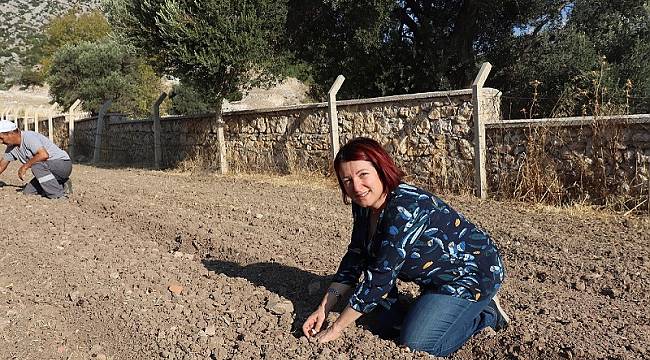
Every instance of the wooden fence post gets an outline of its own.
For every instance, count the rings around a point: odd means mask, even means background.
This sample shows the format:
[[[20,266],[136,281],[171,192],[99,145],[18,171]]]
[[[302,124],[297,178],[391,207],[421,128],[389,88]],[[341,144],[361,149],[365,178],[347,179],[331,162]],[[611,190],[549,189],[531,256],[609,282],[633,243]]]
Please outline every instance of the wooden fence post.
[[[43,106],[39,106],[38,108],[34,110],[34,132],[38,133],[39,132],[39,128],[38,119],[40,108]]]
[[[339,150],[339,145],[340,141],[339,138],[338,121],[336,105],[336,95],[346,78],[342,75],[339,75],[336,79],[334,83],[328,92],[328,113],[330,133],[330,140],[331,158],[333,162]]]
[[[68,131],[69,129],[68,138],[69,143],[68,146],[68,154],[74,162],[74,129],[75,115],[74,113],[79,105],[81,104],[81,100],[77,99],[70,107],[67,115],[68,119]]]
[[[227,151],[226,146],[224,130],[224,124],[225,124],[223,120],[222,115],[220,115],[217,124],[217,139],[219,147],[219,165],[221,174],[226,174],[228,171],[228,166],[226,152]]]
[[[105,121],[104,120],[106,114],[112,103],[111,98],[102,105],[99,111],[96,126],[95,141],[93,155],[93,163],[96,164],[100,162],[102,142],[102,138],[104,126]]]
[[[28,123],[28,112],[27,108],[24,108],[23,111],[23,125],[24,131],[28,131],[29,130]]]
[[[160,115],[159,108],[161,104],[167,96],[166,92],[162,92],[158,98],[154,103],[151,108],[151,115],[153,122],[154,146],[154,165],[157,170],[161,168],[162,155],[161,142],[161,130]]]
[[[51,141],[55,140],[53,138],[54,129],[53,131],[53,115],[54,110],[58,107],[58,103],[54,103],[50,108],[48,112],[48,137]]]
[[[13,120],[17,128],[18,128],[19,123],[18,122],[18,109],[17,111],[14,107],[12,110],[13,118]]]
[[[482,111],[482,95],[481,97],[482,88],[489,74],[492,67],[490,63],[486,62],[482,65],[472,85],[472,102],[473,106],[474,134],[475,166],[475,179],[476,195],[481,199],[487,198],[487,178],[485,166],[486,166],[486,150],[485,127]]]

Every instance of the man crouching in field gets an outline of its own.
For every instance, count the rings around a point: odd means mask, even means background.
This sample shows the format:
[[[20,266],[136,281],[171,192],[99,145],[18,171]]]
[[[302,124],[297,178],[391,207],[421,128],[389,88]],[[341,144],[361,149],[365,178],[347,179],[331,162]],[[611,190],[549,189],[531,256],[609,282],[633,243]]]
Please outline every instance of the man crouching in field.
[[[67,196],[71,191],[71,184],[69,179],[72,169],[72,162],[68,154],[62,150],[46,137],[39,133],[31,131],[20,131],[13,122],[6,120],[0,120],[0,142],[7,146],[3,157],[0,161],[0,174],[4,172],[11,161],[18,160],[23,164],[18,171],[19,177],[22,181],[30,168],[34,177],[25,187],[22,193],[33,195],[38,194],[53,199]]]

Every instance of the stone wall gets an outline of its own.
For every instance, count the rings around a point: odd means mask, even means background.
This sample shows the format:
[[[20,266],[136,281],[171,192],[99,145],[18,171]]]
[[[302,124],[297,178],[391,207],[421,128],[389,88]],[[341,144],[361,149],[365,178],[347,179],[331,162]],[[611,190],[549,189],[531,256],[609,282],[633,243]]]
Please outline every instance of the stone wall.
[[[605,203],[617,199],[630,207],[644,203],[649,190],[650,115],[614,117],[522,120],[499,121],[500,92],[493,89],[482,89],[481,117],[486,121],[488,186],[490,196],[538,201]],[[428,186],[438,191],[468,192],[474,190],[474,140],[472,94],[471,89],[337,102],[340,146],[356,136],[369,136],[381,142],[408,176],[407,180]],[[227,162],[231,172],[268,172],[284,174],[296,172],[329,173],[331,164],[327,104],[317,103],[271,109],[227,112],[223,115]],[[217,120],[213,114],[195,116],[166,117],[161,120],[162,166],[168,168],[215,170],[219,168],[219,148],[217,138]],[[129,166],[150,167],[154,165],[153,124],[151,120],[130,120],[119,114],[112,114],[105,128],[100,161]],[[75,122],[75,153],[78,160],[92,160],[96,127],[96,117]],[[62,130],[57,129],[55,136],[62,145],[67,141],[67,123]]]
[[[471,90],[460,90],[337,102],[340,139],[341,146],[353,137],[368,136],[378,140],[393,154],[397,163],[410,175],[410,179],[419,183],[454,190],[470,190],[473,186],[473,164],[472,97]],[[228,112],[223,115],[227,160],[230,170],[236,172],[270,172],[284,174],[299,171],[326,173],[330,171],[329,129],[326,103],[319,103],[264,110]],[[166,117],[161,120],[162,162],[163,167],[179,167],[185,169],[215,169],[219,167],[215,117],[211,115],[198,116]],[[102,149],[102,161],[132,166],[153,166],[152,122],[148,120],[137,121],[124,119],[118,115],[112,115],[105,128]],[[75,122],[75,154],[82,159],[92,159],[96,117]],[[484,95],[498,98],[498,91],[484,88]]]
[[[565,203],[579,201],[595,204],[618,203],[628,208],[640,205],[650,199],[650,115],[618,116],[508,121],[487,125],[487,136],[488,142],[487,163],[490,192],[502,198],[511,197],[537,201],[541,199],[556,203]]]

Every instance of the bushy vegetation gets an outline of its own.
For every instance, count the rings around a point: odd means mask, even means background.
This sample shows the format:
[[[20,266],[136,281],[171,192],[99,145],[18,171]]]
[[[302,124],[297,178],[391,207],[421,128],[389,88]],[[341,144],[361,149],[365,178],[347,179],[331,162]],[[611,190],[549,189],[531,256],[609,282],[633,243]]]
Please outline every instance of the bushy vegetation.
[[[150,106],[160,93],[161,89],[159,79],[152,69],[137,56],[134,48],[129,45],[125,45],[110,39],[106,39],[96,42],[84,42],[66,45],[55,52],[49,72],[48,81],[53,99],[64,107],[68,107],[77,99],[84,101],[83,108],[97,113],[103,102],[109,99],[113,100],[112,110],[134,114],[139,116],[148,114]]]
[[[610,1],[582,1],[567,2],[562,20],[543,22],[524,34],[507,39],[497,48],[485,56],[494,62],[496,71],[491,84],[504,92],[505,107],[513,109],[509,118],[592,114],[599,109],[595,99],[590,95],[597,86],[603,96],[602,103],[625,104],[627,112],[638,113],[650,111],[650,51],[650,6],[642,0]],[[522,112],[531,105],[533,96],[536,102],[536,112]]]
[[[42,45],[42,55],[40,62],[43,66],[44,72],[48,71],[53,55],[60,49],[66,45],[73,44],[78,44],[82,42],[93,42],[101,40],[111,34],[111,28],[105,17],[100,11],[96,10],[87,13],[77,14],[75,10],[71,10],[63,16],[55,18],[45,27],[44,32],[45,39]]]
[[[508,118],[578,115],[591,112],[595,100],[586,95],[594,73],[604,74],[597,81],[605,92],[601,103],[624,105],[624,112],[650,112],[650,5],[644,0],[599,1],[577,0],[501,0],[489,1],[339,0],[171,1],[108,0],[105,9],[110,19],[110,25],[100,12],[74,10],[52,20],[42,32],[23,39],[22,64],[5,68],[2,74],[8,84],[19,82],[29,85],[42,81],[55,51],[63,45],[83,41],[96,41],[111,33],[111,27],[138,49],[159,75],[173,75],[186,84],[200,89],[212,108],[217,108],[221,98],[253,86],[268,83],[277,76],[293,75],[313,86],[313,98],[322,100],[337,75],[342,74],[348,79],[339,94],[340,98],[365,97],[464,88],[469,86],[482,62],[490,61],[494,67],[486,85],[503,91],[503,111]],[[3,45],[0,57],[14,56]],[[6,28],[0,28],[1,38],[11,35]],[[17,23],[11,31],[21,31],[23,25]],[[53,11],[51,2],[47,1],[45,11]]]
[[[593,71],[599,72],[604,58],[608,70],[602,81],[613,101],[624,102],[632,98],[629,109],[633,112],[648,111],[650,60],[650,5],[643,0],[605,1],[525,0],[470,1],[354,0],[323,1],[319,0],[289,0],[286,47],[299,59],[309,64],[321,98],[337,76],[342,73],[348,80],[341,90],[341,97],[363,97],[464,88],[469,86],[482,62],[490,61],[494,70],[486,85],[504,91],[504,109],[511,109],[512,118],[551,115],[559,100],[567,97],[571,91],[584,88],[583,80]],[[580,114],[587,103],[577,103],[573,110],[565,106],[563,114]],[[530,107],[535,90],[538,94],[535,114],[520,111]]]
[[[222,98],[243,88],[270,81],[279,71],[281,60],[278,44],[283,35],[283,28],[286,18],[286,8],[284,0],[260,0],[248,1],[230,0],[180,1],[164,0],[143,2],[135,0],[113,0],[107,2],[109,19],[116,31],[145,53],[159,71],[176,76],[184,83],[196,89],[201,89],[202,95],[212,109],[220,112]]]
[[[54,100],[66,109],[78,98],[84,101],[83,108],[95,113],[106,99],[113,99],[112,109],[140,116],[147,113],[152,102],[159,94],[161,90],[160,78],[145,61],[137,56],[132,46],[122,44],[110,38],[112,31],[106,19],[101,12],[95,11],[78,14],[76,8],[61,16],[53,18],[43,29],[43,33],[30,38],[31,46],[23,56],[21,64],[8,64],[5,68],[6,85],[19,84],[24,87],[43,85],[46,80],[50,85],[50,94]]]

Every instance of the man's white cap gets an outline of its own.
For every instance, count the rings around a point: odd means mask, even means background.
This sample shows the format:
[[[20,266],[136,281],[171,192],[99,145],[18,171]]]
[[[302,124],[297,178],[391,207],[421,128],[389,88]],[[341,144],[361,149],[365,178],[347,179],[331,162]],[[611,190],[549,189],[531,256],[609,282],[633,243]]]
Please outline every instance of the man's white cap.
[[[5,132],[9,132],[17,129],[17,127],[15,123],[8,120],[0,120],[0,133]]]

